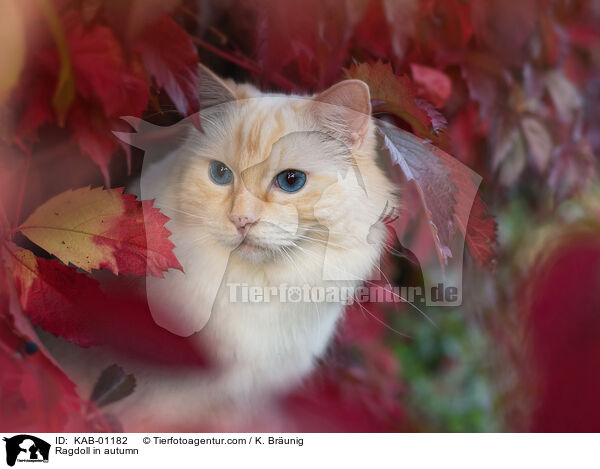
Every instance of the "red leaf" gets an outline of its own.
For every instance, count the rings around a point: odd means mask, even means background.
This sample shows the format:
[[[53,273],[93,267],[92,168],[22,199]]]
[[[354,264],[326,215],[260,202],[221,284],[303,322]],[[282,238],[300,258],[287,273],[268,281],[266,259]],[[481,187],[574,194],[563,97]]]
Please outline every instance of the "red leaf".
[[[24,355],[6,348],[7,335],[12,334],[0,320],[0,367],[3,371],[0,383],[0,432],[40,432],[85,431],[85,421],[82,415],[84,403],[75,392],[75,386],[57,366],[39,351],[32,355]]]
[[[600,390],[600,294],[599,282],[600,274],[600,238],[597,225],[582,226],[558,240],[553,239],[555,246],[549,250],[547,245],[534,266],[527,275],[527,287],[518,304],[523,306],[526,320],[527,344],[523,348],[529,352],[526,371],[535,392],[535,407],[532,412],[530,432],[596,432],[600,430],[600,409],[597,405],[597,397]]]
[[[359,47],[366,49],[377,58],[386,58],[390,56],[391,50],[391,43],[390,32],[386,20],[383,4],[381,0],[370,0],[367,5],[364,16],[356,27],[354,34],[354,40],[358,43]]]
[[[103,4],[104,16],[107,21],[112,27],[114,31],[128,43],[137,38],[143,31],[146,27],[154,22],[160,17],[166,14],[170,14],[181,2],[181,0],[130,0],[108,1],[101,0]]]
[[[480,267],[492,269],[494,265],[498,242],[496,236],[497,226],[493,217],[487,210],[486,206],[481,197],[480,190],[475,184],[473,171],[448,154],[438,150],[435,154],[450,171],[449,176],[457,189],[455,196],[456,204],[453,218],[458,225],[465,238],[469,252]]]
[[[364,63],[357,65],[352,65],[346,72],[347,77],[364,81],[369,86],[374,112],[386,112],[394,114],[409,124],[417,135],[437,141],[440,139],[433,131],[432,120],[427,111],[418,101],[416,88],[408,76],[399,76],[395,75],[390,65],[378,61],[375,65],[371,65]]]
[[[168,16],[164,16],[145,29],[136,46],[143,59],[145,65],[159,87],[164,88],[169,97],[182,115],[188,115],[197,111],[199,106],[198,97],[198,88],[199,74],[197,68],[199,60],[194,46],[190,38],[183,28]]]
[[[413,78],[419,87],[419,94],[437,108],[443,108],[452,91],[452,84],[450,79],[445,73],[430,67],[412,63],[411,68]]]
[[[497,225],[493,217],[489,214],[479,191],[478,191],[471,208],[465,237],[468,250],[479,266],[484,268],[493,269],[496,255],[496,250],[498,245],[497,236]]]
[[[456,156],[459,160],[471,167],[476,167],[476,163],[481,162],[480,154],[477,151],[477,144],[479,140],[486,137],[489,131],[489,121],[480,121],[479,118],[476,103],[471,102],[458,113],[452,120],[449,129],[450,140],[452,143],[452,154]]]
[[[114,285],[108,286],[106,297],[101,301],[89,305],[91,320],[88,326],[90,335],[94,336],[94,341],[115,351],[119,354],[156,365],[161,364],[173,367],[207,367],[210,361],[197,335],[183,337],[173,334],[157,324],[153,318],[148,305],[146,299],[136,293],[136,288],[126,284],[121,276]]]
[[[85,28],[79,15],[68,9],[63,19],[71,65],[76,87],[76,97],[68,115],[68,122],[83,153],[89,156],[101,169],[108,183],[108,164],[112,155],[118,148],[118,144],[110,132],[109,119],[129,115],[141,115],[150,97],[149,83],[140,65],[134,61],[127,62],[122,49],[111,29],[98,23]],[[59,73],[60,63],[54,43],[50,42],[35,50],[21,85],[16,93],[17,100],[21,103],[22,111],[18,126],[17,136],[27,136],[33,134],[42,124],[53,121],[56,117],[50,104]]]
[[[56,261],[37,258],[31,252],[14,246],[4,245],[2,255],[15,284],[15,289],[23,311],[34,324],[53,334],[81,346],[102,345],[111,349],[122,355],[140,360],[174,366],[206,367],[209,361],[196,336],[184,338],[171,333],[156,324],[145,300],[136,294],[136,287],[129,282],[125,283],[122,279],[113,285],[107,285],[110,292],[107,296],[99,289],[98,282]],[[39,342],[35,333],[25,318],[21,317],[18,326],[29,336],[21,339],[0,336],[0,354],[3,344],[15,349],[32,340]],[[3,319],[0,313],[0,329]]]
[[[106,431],[108,427],[100,416],[96,413],[93,405],[80,399],[75,390],[75,386],[50,356],[33,329],[16,304],[8,305],[9,299],[0,293],[0,367],[3,371],[0,380],[0,432],[57,432]],[[3,292],[10,291],[4,283],[0,282]],[[4,276],[4,269],[0,269],[0,277]]]
[[[435,63],[441,67],[459,62],[462,58],[467,45],[474,33],[472,22],[473,10],[477,8],[480,0],[473,0],[466,2],[459,0],[453,0],[435,1],[427,0],[419,2],[420,14],[414,21],[416,25],[416,33],[413,37],[423,57],[432,57]]]
[[[70,124],[73,130],[73,136],[81,152],[89,157],[101,170],[106,185],[110,187],[110,177],[108,169],[109,163],[112,156],[119,148],[119,144],[111,132],[108,120],[101,114],[91,107],[86,112],[81,106],[77,105],[71,111],[69,119]]]
[[[460,2],[463,6],[477,9],[473,25],[479,43],[494,56],[505,64],[515,66],[522,66],[527,54],[527,49],[526,45],[540,20],[541,12],[545,9],[552,9],[548,6],[543,6],[536,0],[524,0],[517,2],[496,1]]]
[[[109,246],[113,252],[117,263],[117,271],[124,274],[149,275],[162,278],[164,272],[170,268],[183,269],[173,253],[173,244],[168,238],[172,233],[163,226],[169,219],[166,215],[162,214],[159,209],[153,206],[153,201],[148,200],[140,202],[132,195],[123,193],[122,198],[125,212],[123,216],[113,220],[106,232],[94,239],[99,246]]]
[[[508,91],[502,66],[496,57],[483,53],[470,53],[465,61],[462,65],[462,74],[467,84],[471,99],[478,102],[480,107],[480,115],[484,118],[492,117],[496,116],[500,107],[504,104],[503,100],[508,96]]]
[[[66,264],[71,263],[87,271],[94,269],[108,268],[115,274],[153,275],[162,278],[162,273],[170,268],[182,269],[173,252],[173,243],[168,239],[171,233],[164,225],[169,219],[156,208],[152,207],[153,201],[138,202],[133,194],[123,194],[123,188],[105,190],[101,188],[92,189],[85,187],[80,189],[67,191],[54,197],[35,210],[19,228],[22,233],[35,243],[60,259]]]
[[[487,214],[485,207],[478,194],[478,176],[472,171],[450,155],[406,132],[388,125],[380,125],[379,129],[384,137],[384,144],[394,162],[400,165],[407,179],[415,182],[428,218],[440,260],[444,264],[447,258],[452,256],[450,244],[458,229],[465,236],[468,248],[478,263],[483,266],[490,266],[492,262],[496,243],[495,222],[491,216]]]
[[[18,297],[23,311],[31,320],[34,325],[38,325],[50,332],[80,345],[86,346],[93,344],[93,339],[86,334],[88,317],[88,304],[101,298],[102,294],[97,281],[77,272],[74,268],[63,265],[57,261],[38,258],[30,251],[13,246],[5,245],[2,254],[3,259],[12,275]]]
[[[356,5],[351,2],[340,3],[336,0],[308,0],[301,2],[290,0],[270,0],[263,2],[245,2],[250,9],[254,9],[259,20],[256,42],[256,57],[262,69],[260,79],[267,83],[276,81],[275,77],[278,73],[298,85],[298,89],[288,91],[310,90],[319,91],[326,88],[335,82],[344,63],[353,33],[354,26],[359,19],[360,13],[356,11]]]
[[[399,398],[402,390],[396,359],[390,350],[377,344],[360,351],[348,348],[345,352],[354,356],[364,355],[362,363],[357,364],[355,359],[339,363],[344,357],[338,348],[337,366],[330,363],[317,371],[305,385],[287,396],[283,403],[287,425],[294,429],[306,432],[316,431],[345,432],[387,432],[407,430],[408,426]]]
[[[145,76],[125,61],[122,48],[112,31],[108,27],[97,24],[90,28],[83,29],[80,17],[70,17],[66,20],[68,28],[67,38],[78,95],[87,100],[99,102],[106,117],[119,117],[127,115],[140,115],[145,108],[150,97],[149,85]]]
[[[33,136],[39,127],[54,120],[55,116],[51,106],[51,99],[54,89],[54,82],[42,76],[31,80],[27,77],[25,77],[15,93],[17,100],[24,103],[16,131],[16,136],[20,138],[24,138]],[[36,70],[35,75],[40,74]]]

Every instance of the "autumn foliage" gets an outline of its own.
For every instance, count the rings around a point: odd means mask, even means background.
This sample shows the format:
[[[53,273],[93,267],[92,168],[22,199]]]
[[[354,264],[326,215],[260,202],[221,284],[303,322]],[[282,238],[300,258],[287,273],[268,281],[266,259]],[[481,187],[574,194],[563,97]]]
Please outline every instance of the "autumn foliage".
[[[597,160],[600,149],[600,9],[590,0],[414,0],[211,1],[207,0],[7,0],[0,7],[0,35],[5,49],[0,60],[0,368],[0,431],[108,431],[120,428],[100,408],[115,397],[102,395],[103,382],[120,379],[126,391],[131,382],[117,370],[108,370],[95,396],[78,396],[73,383],[40,343],[34,326],[84,347],[102,343],[146,359],[206,366],[205,358],[152,322],[144,303],[120,290],[108,294],[93,274],[102,269],[118,285],[133,277],[160,276],[169,269],[179,269],[164,215],[149,202],[124,193],[122,187],[139,175],[142,154],[120,143],[113,133],[133,131],[121,116],[141,117],[157,125],[170,125],[199,111],[197,63],[203,62],[223,76],[254,83],[264,90],[315,93],[346,77],[366,81],[371,91],[374,115],[414,135],[413,188],[405,194],[409,206],[425,208],[411,214],[406,226],[419,259],[443,259],[444,246],[455,231],[464,235],[471,260],[466,262],[469,296],[462,309],[462,322],[474,325],[491,345],[488,350],[509,385],[494,395],[504,410],[497,418],[501,429],[579,430],[560,402],[565,380],[598,392],[600,386],[585,366],[564,372],[574,360],[579,365],[599,348],[597,293],[583,304],[568,299],[584,286],[561,277],[559,265],[574,271],[579,263],[598,262],[597,244],[589,240],[573,249],[572,224],[585,225],[597,239],[599,232]],[[287,397],[284,403],[290,428],[326,431],[386,431],[451,428],[411,406],[409,352],[396,333],[407,315],[377,304],[349,310],[333,358],[307,386]],[[566,284],[567,295],[545,303],[522,285],[529,279],[542,293]],[[394,278],[412,272],[404,257],[389,256],[385,272]],[[457,357],[435,360],[435,373],[456,369]],[[140,331],[162,350],[129,340],[133,331]],[[432,157],[434,171],[419,172],[418,161]],[[574,350],[568,345],[581,333],[591,342]],[[592,390],[577,407],[583,414],[593,403]],[[561,241],[554,244],[552,262],[543,253],[554,235]],[[478,191],[464,165],[484,178]],[[115,334],[110,323],[119,316],[125,325]],[[552,424],[553,405],[563,424],[562,428]],[[496,213],[503,243],[498,246],[496,222],[489,212]],[[598,429],[597,420],[586,422],[585,429]],[[591,326],[569,328],[580,320]],[[584,276],[600,275],[591,266]]]

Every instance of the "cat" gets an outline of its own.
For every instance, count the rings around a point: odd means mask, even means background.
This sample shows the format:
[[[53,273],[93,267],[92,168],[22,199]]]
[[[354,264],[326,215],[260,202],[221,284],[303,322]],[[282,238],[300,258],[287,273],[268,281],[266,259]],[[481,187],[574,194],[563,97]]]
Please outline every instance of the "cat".
[[[171,218],[167,226],[183,271],[169,271],[163,279],[148,279],[146,290],[154,317],[159,325],[183,337],[193,334],[208,352],[214,367],[207,373],[192,373],[152,367],[105,354],[103,359],[108,365],[112,359],[135,374],[138,384],[135,393],[112,406],[128,432],[190,428],[198,421],[224,424],[229,415],[250,417],[276,397],[299,385],[314,369],[331,342],[346,305],[339,298],[329,301],[285,301],[281,289],[302,286],[348,288],[359,286],[377,266],[388,235],[381,216],[382,208],[396,199],[395,187],[379,165],[368,85],[358,80],[345,80],[314,96],[263,93],[253,86],[219,78],[204,66],[200,66],[200,129],[191,126],[181,145],[157,161],[145,161],[138,194],[145,199],[155,199],[155,205]],[[81,387],[89,386],[92,367],[94,349],[65,365]],[[266,301],[246,301],[237,295],[246,287],[276,293]]]

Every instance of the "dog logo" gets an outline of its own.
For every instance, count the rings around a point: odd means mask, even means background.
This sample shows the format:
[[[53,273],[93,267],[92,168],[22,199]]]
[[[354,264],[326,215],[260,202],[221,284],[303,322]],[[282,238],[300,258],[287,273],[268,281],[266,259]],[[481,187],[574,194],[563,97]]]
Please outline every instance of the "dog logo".
[[[14,466],[17,461],[22,462],[48,462],[51,445],[45,441],[37,437],[30,435],[22,434],[7,438],[3,438],[6,446],[6,461],[9,466]]]

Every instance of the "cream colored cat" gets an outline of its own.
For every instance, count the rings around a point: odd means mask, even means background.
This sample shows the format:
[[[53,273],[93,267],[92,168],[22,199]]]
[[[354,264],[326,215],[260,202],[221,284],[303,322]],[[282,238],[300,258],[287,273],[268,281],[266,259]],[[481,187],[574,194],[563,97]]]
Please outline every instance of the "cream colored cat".
[[[172,219],[169,223],[176,254],[185,272],[171,271],[162,279],[150,279],[146,289],[156,322],[182,337],[195,333],[198,340],[207,345],[216,366],[210,373],[192,373],[154,368],[117,357],[89,358],[99,350],[85,351],[85,371],[81,361],[65,365],[81,384],[90,381],[92,361],[117,362],[136,375],[138,385],[133,395],[116,404],[114,410],[128,431],[192,428],[200,422],[218,422],[224,415],[249,416],[279,394],[292,389],[310,374],[330,343],[345,306],[341,301],[282,301],[276,294],[267,301],[245,302],[233,293],[241,285],[279,290],[288,286],[358,286],[377,267],[387,233],[380,219],[383,207],[394,198],[393,186],[376,163],[375,140],[368,87],[356,80],[343,81],[314,97],[263,94],[254,87],[223,81],[203,67],[200,97],[204,107],[200,115],[202,131],[190,130],[183,145],[156,163],[145,162],[140,185],[142,199],[156,198],[156,204]],[[324,280],[324,262],[328,273]]]

